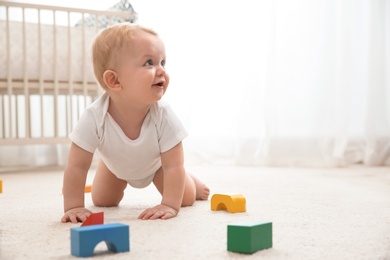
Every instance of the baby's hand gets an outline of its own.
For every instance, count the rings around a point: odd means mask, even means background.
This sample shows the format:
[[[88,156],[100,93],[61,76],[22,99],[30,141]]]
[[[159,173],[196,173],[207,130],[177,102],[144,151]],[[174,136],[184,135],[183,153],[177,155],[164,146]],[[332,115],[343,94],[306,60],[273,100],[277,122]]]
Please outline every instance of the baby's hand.
[[[160,204],[152,208],[149,208],[142,212],[138,218],[138,219],[147,220],[152,220],[159,219],[159,218],[164,220],[175,217],[175,215],[176,217],[178,212],[174,209],[168,206]]]
[[[66,212],[65,213],[61,220],[62,223],[70,222],[74,223],[83,222],[90,216],[92,212],[85,208],[79,207],[81,208],[75,208],[71,209]]]

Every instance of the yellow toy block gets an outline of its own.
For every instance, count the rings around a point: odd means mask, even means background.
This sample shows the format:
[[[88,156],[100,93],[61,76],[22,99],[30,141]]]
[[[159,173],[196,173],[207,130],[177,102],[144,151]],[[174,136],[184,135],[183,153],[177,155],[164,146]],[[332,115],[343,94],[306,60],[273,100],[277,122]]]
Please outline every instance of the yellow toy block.
[[[2,180],[0,178],[0,193],[2,193]]]
[[[218,210],[227,210],[229,213],[246,212],[246,201],[245,197],[241,194],[214,194],[211,199],[211,210],[215,211]]]

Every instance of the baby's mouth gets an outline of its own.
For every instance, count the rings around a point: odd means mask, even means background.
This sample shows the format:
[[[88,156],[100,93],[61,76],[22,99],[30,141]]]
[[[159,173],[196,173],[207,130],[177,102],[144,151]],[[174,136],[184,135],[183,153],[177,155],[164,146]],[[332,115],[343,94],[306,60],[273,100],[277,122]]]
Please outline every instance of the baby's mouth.
[[[163,87],[164,86],[164,82],[162,81],[163,82],[159,82],[153,85],[154,86]]]

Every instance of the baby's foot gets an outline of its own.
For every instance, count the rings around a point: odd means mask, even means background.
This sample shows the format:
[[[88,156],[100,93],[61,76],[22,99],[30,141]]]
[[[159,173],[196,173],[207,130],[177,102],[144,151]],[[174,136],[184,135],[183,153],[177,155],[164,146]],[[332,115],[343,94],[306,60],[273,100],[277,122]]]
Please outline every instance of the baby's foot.
[[[195,184],[196,188],[196,200],[207,200],[209,196],[210,193],[210,189],[202,182],[195,177],[193,176],[191,176]]]

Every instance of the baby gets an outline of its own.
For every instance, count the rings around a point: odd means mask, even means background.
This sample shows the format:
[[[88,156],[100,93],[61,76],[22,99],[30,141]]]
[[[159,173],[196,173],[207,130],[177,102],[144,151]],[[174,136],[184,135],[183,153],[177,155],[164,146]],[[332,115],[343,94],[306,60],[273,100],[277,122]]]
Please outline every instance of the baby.
[[[124,195],[124,191],[128,184],[136,188],[143,188],[153,182],[162,197],[161,204],[145,210],[139,215],[139,219],[167,219],[177,216],[181,207],[193,205],[196,200],[207,200],[210,193],[209,188],[199,180],[185,171],[182,141],[187,135],[183,126],[169,105],[160,100],[166,92],[169,82],[169,76],[165,68],[166,58],[164,43],[153,30],[141,26],[128,23],[122,23],[103,30],[96,38],[92,48],[94,72],[99,83],[106,92],[86,109],[70,137],[72,142],[63,181],[64,215],[60,221],[76,223],[84,221],[92,213],[84,206],[84,190],[87,174],[91,165],[94,152],[98,150],[100,159],[92,185],[92,200],[94,205],[104,207],[118,206]]]

